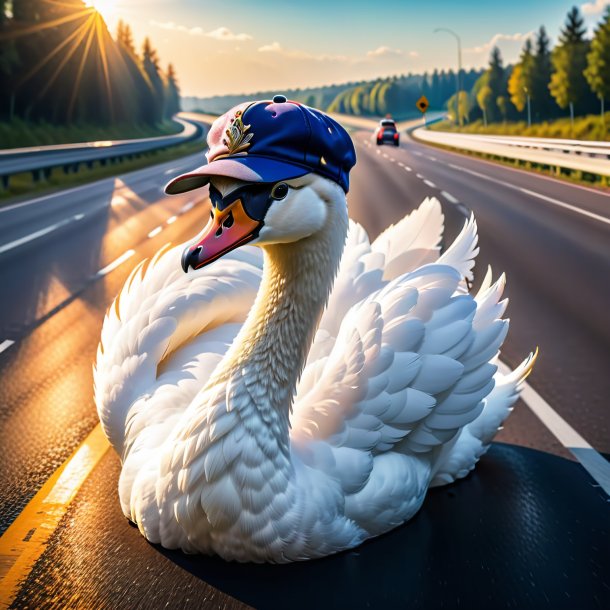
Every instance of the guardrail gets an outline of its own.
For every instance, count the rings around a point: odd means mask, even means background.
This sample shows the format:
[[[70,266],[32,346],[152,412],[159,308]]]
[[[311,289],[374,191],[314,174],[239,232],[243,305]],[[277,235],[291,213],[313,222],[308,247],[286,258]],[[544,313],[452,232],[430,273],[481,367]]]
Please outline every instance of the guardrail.
[[[9,186],[11,177],[18,174],[31,172],[35,182],[49,178],[53,168],[62,167],[65,173],[76,172],[84,165],[91,168],[96,161],[103,165],[132,158],[151,151],[178,145],[197,139],[203,132],[203,127],[200,123],[176,118],[175,120],[183,125],[183,131],[172,135],[128,140],[102,141],[39,147],[0,150],[0,186],[6,190]]]
[[[471,134],[458,134],[450,132],[435,131],[419,128],[413,131],[414,137],[423,141],[500,157],[536,163],[553,167],[581,171],[602,176],[610,176],[610,142],[587,142],[575,140],[558,140],[547,138],[512,137],[498,136],[482,136]]]

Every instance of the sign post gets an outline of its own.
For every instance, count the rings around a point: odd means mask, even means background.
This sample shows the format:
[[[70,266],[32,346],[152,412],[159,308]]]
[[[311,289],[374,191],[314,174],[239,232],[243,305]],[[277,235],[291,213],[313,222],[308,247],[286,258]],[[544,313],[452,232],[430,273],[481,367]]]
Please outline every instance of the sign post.
[[[417,101],[415,106],[419,109],[423,116],[424,120],[424,125],[426,125],[427,124],[426,119],[426,112],[429,106],[429,103],[427,99],[423,94]]]

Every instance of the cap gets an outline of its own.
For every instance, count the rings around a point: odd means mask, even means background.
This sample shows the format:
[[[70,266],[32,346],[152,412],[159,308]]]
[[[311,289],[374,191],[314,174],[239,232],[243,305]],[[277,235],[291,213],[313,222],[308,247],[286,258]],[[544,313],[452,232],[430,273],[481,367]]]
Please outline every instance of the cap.
[[[257,101],[240,104],[215,120],[211,127],[207,138],[209,149],[206,155],[208,164],[170,180],[165,189],[166,194],[177,194],[204,186],[212,176],[225,176],[251,182],[275,182],[279,180],[295,178],[313,172],[335,181],[347,192],[349,188],[349,172],[356,162],[355,150],[349,135],[340,124],[321,111],[287,99],[282,95],[276,95],[272,101]]]

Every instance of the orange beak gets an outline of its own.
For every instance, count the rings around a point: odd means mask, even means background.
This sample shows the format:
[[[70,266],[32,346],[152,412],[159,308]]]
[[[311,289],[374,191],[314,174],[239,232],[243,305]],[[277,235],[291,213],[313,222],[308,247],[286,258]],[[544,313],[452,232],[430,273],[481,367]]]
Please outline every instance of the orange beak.
[[[246,213],[241,199],[237,199],[225,209],[220,211],[213,207],[213,216],[204,232],[203,238],[197,243],[186,248],[183,253],[181,262],[183,270],[187,272],[189,267],[197,269],[209,264],[231,251],[251,241],[257,237],[263,222],[251,219]]]

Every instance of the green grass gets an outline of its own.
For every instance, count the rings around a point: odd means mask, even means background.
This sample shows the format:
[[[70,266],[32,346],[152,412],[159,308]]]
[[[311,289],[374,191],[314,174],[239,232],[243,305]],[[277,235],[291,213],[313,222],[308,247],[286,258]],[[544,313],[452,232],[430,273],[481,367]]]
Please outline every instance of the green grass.
[[[485,135],[521,136],[568,139],[606,141],[610,136],[610,111],[604,115],[604,125],[599,114],[575,118],[573,131],[569,117],[532,124],[529,129],[525,121],[498,123],[490,123],[485,127],[482,120],[478,120],[462,127],[457,126],[451,122],[443,121],[436,123],[430,127],[432,130]]]
[[[96,161],[90,169],[83,164],[77,173],[65,173],[61,167],[53,169],[48,180],[33,181],[32,173],[17,174],[11,177],[9,189],[0,191],[0,206],[9,204],[14,202],[15,197],[32,194],[43,194],[109,177],[161,163],[196,153],[202,153],[202,163],[204,145],[201,140],[142,154],[140,157],[104,165]]]
[[[169,135],[182,131],[182,125],[169,120],[153,126],[144,125],[122,124],[104,127],[87,124],[83,125],[57,126],[42,122],[38,123],[27,122],[20,119],[15,119],[8,123],[0,121],[0,149],[73,143],[101,140],[128,139]]]

